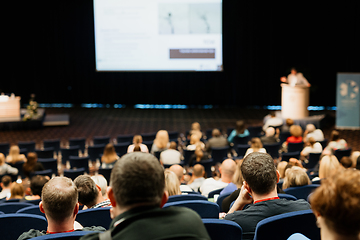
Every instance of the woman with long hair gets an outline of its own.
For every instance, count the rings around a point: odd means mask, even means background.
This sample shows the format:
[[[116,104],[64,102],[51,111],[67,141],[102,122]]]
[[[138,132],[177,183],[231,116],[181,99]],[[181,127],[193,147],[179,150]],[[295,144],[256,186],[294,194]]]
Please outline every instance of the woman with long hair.
[[[252,138],[250,142],[250,148],[248,148],[246,152],[244,157],[245,157],[249,154],[253,152],[259,152],[266,153],[266,149],[262,147],[264,146],[263,145],[260,139],[261,138],[254,137],[256,138]]]
[[[102,166],[102,168],[112,168],[116,162],[119,158],[119,157],[116,152],[113,144],[111,143],[109,143],[105,146],[103,154],[101,158]]]
[[[16,145],[14,145],[10,147],[10,150],[8,156],[6,157],[6,161],[7,163],[16,164],[14,163],[19,162],[23,161],[26,162],[27,160],[24,154],[20,154],[20,150],[18,146]]]
[[[167,169],[164,171],[165,177],[165,189],[169,194],[169,196],[177,195],[181,195],[180,187],[180,183],[178,178],[177,175],[173,172]]]
[[[167,149],[168,148],[170,143],[169,142],[169,136],[167,131],[165,130],[159,130],[157,133],[152,145],[151,152],[153,154],[156,152],[162,151]]]
[[[29,152],[27,156],[27,160],[23,165],[23,172],[25,176],[25,177],[30,178],[30,173],[37,171],[40,171],[45,170],[45,169],[42,164],[43,163],[37,162],[37,160],[38,158],[36,153],[32,152]]]

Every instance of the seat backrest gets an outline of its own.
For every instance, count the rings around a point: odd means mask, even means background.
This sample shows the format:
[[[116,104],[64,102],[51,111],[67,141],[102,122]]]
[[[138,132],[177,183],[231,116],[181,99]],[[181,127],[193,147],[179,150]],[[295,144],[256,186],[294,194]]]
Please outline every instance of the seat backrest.
[[[66,164],[66,163],[69,159],[70,156],[79,156],[79,150],[80,150],[79,146],[75,145],[77,146],[72,146],[68,148],[62,148],[60,149],[62,158],[62,164]]]
[[[237,144],[235,145],[234,143],[234,147],[236,152],[238,156],[240,156],[244,157],[246,152],[249,147],[250,149],[250,145],[248,144]]]
[[[43,230],[47,230],[47,222],[45,217],[37,215],[30,214],[16,213],[11,214],[4,214],[0,215],[0,231],[2,234],[1,240],[12,240],[17,239],[21,234],[30,230],[30,229]]]
[[[143,141],[153,141],[155,138],[157,133],[156,132],[154,133],[143,133],[141,134]]]
[[[178,201],[167,203],[162,207],[164,208],[174,206],[185,207],[189,208],[193,210],[199,214],[201,218],[219,218],[219,212],[220,214],[219,206],[215,203],[207,201],[199,200],[190,200],[186,201]]]
[[[72,169],[77,168],[84,168],[86,173],[89,173],[89,162],[90,158],[88,157],[82,157],[74,156],[70,156],[69,159],[70,164],[71,168]]]
[[[117,138],[117,143],[127,143],[129,145],[132,143],[134,135],[130,134],[126,135],[118,135]]]
[[[127,142],[122,142],[120,143],[114,144],[114,146],[115,150],[119,157],[120,157],[126,154],[127,152],[128,146],[131,144]]]
[[[212,148],[211,150],[211,154],[212,158],[215,163],[219,162],[220,163],[225,159],[227,158],[228,150],[229,152],[229,148],[227,145],[226,147],[222,147]]]
[[[0,211],[4,212],[5,214],[12,213],[16,213],[19,209],[30,206],[32,206],[34,205],[30,203],[20,202],[5,202],[0,204]]]
[[[183,152],[184,156],[184,160],[182,161],[184,161],[184,165],[189,165],[189,162],[191,157],[195,152],[194,150],[190,150],[184,149]]]
[[[308,169],[312,169],[316,166],[320,159],[320,157],[322,153],[309,153],[309,156],[308,163],[304,166]]]
[[[38,158],[53,158],[54,156],[54,151],[55,151],[54,147],[46,147],[48,148],[44,148],[43,150],[36,150],[36,151]]]
[[[288,194],[295,196],[298,199],[302,199],[307,200],[308,195],[312,192],[318,187],[321,185],[317,184],[312,184],[310,185],[301,186],[297,187],[293,187],[285,189],[284,190],[285,193]]]
[[[19,209],[16,213],[34,214],[37,215],[46,217],[45,216],[45,214],[40,211],[39,205],[32,205],[34,206],[30,206]]]
[[[289,142],[288,145],[288,152],[291,152],[302,151],[302,150],[304,147],[304,142],[297,143],[293,143]]]
[[[105,144],[97,144],[99,145],[88,146],[88,155],[91,161],[96,161],[96,159],[100,159],[100,155],[103,154],[105,146]]]
[[[96,145],[104,144],[105,145],[109,143],[110,141],[110,136],[96,136],[94,137],[93,138],[93,144]]]
[[[60,146],[61,140],[59,139],[47,139],[49,140],[44,140],[43,142],[43,146],[44,148],[48,148],[50,147],[54,148],[54,151],[59,152],[60,150]]]
[[[81,237],[91,233],[94,233],[94,231],[75,231],[73,232],[67,232],[63,233],[49,234],[33,238],[31,239],[36,240],[54,239],[63,240],[77,240],[81,238]]]
[[[286,161],[288,162],[290,158],[294,158],[299,159],[300,157],[300,151],[296,151],[298,152],[285,152],[281,154],[281,161]]]
[[[187,195],[177,195],[169,196],[167,203],[178,201],[195,200],[199,200],[208,201],[208,200],[205,196],[198,194],[189,194]]]
[[[345,156],[349,157],[351,154],[352,148],[347,148],[349,149],[338,149],[334,151],[334,155],[336,156],[339,161],[341,161],[341,158]]]
[[[202,219],[202,220],[209,235],[211,239],[216,240],[220,239],[233,240],[241,240],[242,238],[242,229],[238,224],[234,222],[229,220],[219,219]]]
[[[34,141],[20,141],[18,142],[18,146],[21,150],[22,149],[26,148],[27,149],[27,153],[30,152],[35,152],[36,144],[36,142]]]
[[[250,126],[247,128],[249,132],[250,133],[249,138],[250,139],[254,137],[260,137],[260,136],[262,132],[263,131],[262,126]]]
[[[110,182],[110,180],[112,168],[99,168],[98,170],[98,174],[103,175],[109,184]]]
[[[3,153],[5,156],[8,155],[10,147],[10,143],[0,143],[0,153]]]
[[[279,150],[281,146],[281,144],[279,141],[278,143],[268,144],[263,144],[263,146],[266,150],[267,153],[271,155],[273,159],[275,159],[279,158]]]
[[[270,217],[262,220],[258,223],[256,227],[254,240],[258,240],[269,239],[269,236],[276,236],[276,239],[286,239],[294,233],[301,233],[313,240],[320,240],[320,230],[316,224],[316,219],[312,211],[313,210],[301,210],[303,211],[298,211],[286,213]]]
[[[80,138],[70,138],[69,141],[69,145],[70,147],[77,146],[78,146],[83,153],[84,153],[86,146],[86,138],[84,137]]]
[[[216,203],[217,203],[220,209],[220,212],[222,212],[222,203],[225,198],[232,194],[232,192],[224,194],[220,194],[218,198],[217,199]]]
[[[293,200],[297,200],[298,199],[294,196],[289,194],[282,193],[278,193],[278,197],[281,199]]]
[[[51,178],[53,173],[52,170],[53,169],[47,169],[45,170],[30,172],[30,179],[34,176],[38,175],[45,176],[49,176],[47,177]]]
[[[236,136],[232,139],[234,140],[232,141],[234,145],[235,146],[239,144],[248,144],[249,139],[250,141],[249,137],[240,137]]]
[[[213,196],[218,194],[219,196],[220,192],[225,188],[219,188],[221,189],[217,189],[209,192],[208,197],[209,198],[213,198],[215,197]]]
[[[51,169],[53,174],[58,175],[58,166],[57,159],[53,158],[38,158],[38,160],[37,161],[42,163],[43,167],[46,169]]]
[[[72,179],[73,181],[77,176],[82,175],[85,173],[85,168],[80,168],[76,169],[64,169],[64,176]]]
[[[82,210],[79,211],[76,217],[76,221],[78,221],[81,225],[85,227],[98,226],[102,226],[107,229],[109,229],[110,225],[110,224],[112,220],[110,216],[110,211],[111,207],[104,207],[102,208],[98,208]]]

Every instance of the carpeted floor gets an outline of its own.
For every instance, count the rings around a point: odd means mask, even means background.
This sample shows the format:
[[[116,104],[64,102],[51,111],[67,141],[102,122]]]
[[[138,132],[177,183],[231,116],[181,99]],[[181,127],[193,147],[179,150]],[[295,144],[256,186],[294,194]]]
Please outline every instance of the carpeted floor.
[[[95,136],[110,136],[115,139],[117,135],[124,134],[131,134],[152,133],[162,129],[184,133],[190,128],[192,122],[196,121],[200,123],[203,131],[214,128],[220,128],[225,134],[228,127],[233,127],[236,121],[240,119],[246,120],[247,124],[251,126],[261,126],[263,118],[269,110],[260,109],[226,108],[202,109],[177,109],[173,110],[141,109],[125,108],[121,109],[103,108],[92,109],[84,108],[50,108],[45,110],[47,114],[69,114],[70,118],[70,126],[43,127],[42,129],[17,131],[4,131],[0,132],[0,143],[7,142],[11,144],[15,144],[19,141],[35,141],[40,149],[43,139],[61,139],[63,147],[67,144],[68,139],[72,137],[85,137],[90,141]],[[334,127],[335,111],[323,111],[321,112],[310,112],[311,115],[325,114],[326,118],[322,122],[323,130],[326,138],[330,138],[330,134]],[[360,151],[360,130],[340,130],[342,136],[354,150]]]

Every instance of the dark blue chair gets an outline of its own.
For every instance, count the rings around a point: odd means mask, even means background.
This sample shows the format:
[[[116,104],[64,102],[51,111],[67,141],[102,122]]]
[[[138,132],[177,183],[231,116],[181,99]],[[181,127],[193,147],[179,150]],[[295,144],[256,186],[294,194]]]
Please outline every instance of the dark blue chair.
[[[127,143],[129,145],[132,143],[134,135],[130,134],[126,135],[118,135],[117,137],[117,141],[118,145],[120,143]]]
[[[218,194],[219,196],[220,192],[225,188],[219,188],[221,189],[217,189],[209,192],[208,197],[209,198],[213,198],[215,197],[213,196]]]
[[[51,169],[53,174],[58,175],[58,160],[54,158],[38,158],[38,162],[42,163],[43,167],[46,169]]]
[[[301,152],[303,150],[304,146],[304,142],[297,143],[293,143],[289,142],[288,145],[288,152],[295,152],[299,151]]]
[[[320,240],[320,230],[316,224],[316,218],[311,210],[301,210],[303,211],[298,211],[286,213],[270,217],[262,220],[258,223],[256,227],[254,240],[268,240],[270,236],[276,236],[275,239],[286,239],[294,233],[301,233],[313,240]],[[281,231],[278,230],[281,225]]]
[[[103,175],[109,184],[110,182],[110,180],[112,168],[99,168],[98,170],[98,174],[101,175]]]
[[[95,159],[100,159],[100,155],[103,154],[105,146],[105,144],[100,144],[98,145],[88,146],[88,155],[91,161],[95,162],[97,160]]]
[[[17,162],[13,164],[8,164],[11,165],[13,167],[18,169],[18,175],[20,175],[23,180],[25,177],[25,176],[23,172],[23,167],[22,169],[24,162],[25,161],[20,161],[18,162]]]
[[[334,151],[334,155],[337,157],[338,161],[341,161],[342,157],[347,156],[348,158],[351,154],[352,150],[352,148],[347,148],[349,149],[338,149]]]
[[[312,184],[310,185],[301,186],[297,187],[293,187],[285,189],[284,190],[285,193],[288,194],[295,196],[298,199],[302,199],[307,200],[308,195],[313,192],[316,188],[320,186],[320,184]]]
[[[283,152],[281,155],[281,161],[285,161],[289,162],[290,157],[291,158],[294,158],[299,159],[300,157],[300,151],[296,151],[298,152]]]
[[[250,145],[248,144],[236,144],[238,145],[234,145],[234,148],[238,156],[244,157],[246,152],[249,147],[250,149]]]
[[[68,148],[61,148],[60,150],[62,158],[62,164],[66,165],[66,162],[69,161],[70,156],[79,156],[79,150],[80,150],[79,146],[72,146]]]
[[[191,157],[195,152],[194,150],[190,150],[184,149],[183,151],[184,157],[184,161],[183,159],[184,165],[185,166],[189,165],[189,162]]]
[[[114,144],[114,146],[115,150],[119,157],[120,157],[126,154],[127,152],[128,146],[131,144],[127,142],[123,142],[121,143]]]
[[[177,195],[169,196],[167,203],[179,201],[195,200],[199,200],[208,201],[208,200],[205,196],[198,194],[188,194],[186,195]]]
[[[291,136],[290,132],[280,132],[279,136],[280,142],[280,144],[283,144],[287,139],[287,138]]]
[[[18,147],[21,149],[26,149],[27,153],[31,152],[35,152],[36,146],[36,142],[34,141],[19,141],[18,143]]]
[[[80,149],[82,153],[84,153],[86,148],[86,138],[84,137],[80,137],[82,138],[70,138],[69,141],[69,146],[71,147],[78,146]]]
[[[73,180],[77,177],[84,174],[85,172],[85,168],[79,168],[77,169],[64,169],[64,176],[72,179]]]
[[[170,131],[168,132],[169,138],[172,142],[173,141],[177,140],[179,135],[179,132],[177,131]]]
[[[309,153],[308,163],[305,164],[304,167],[310,170],[314,168],[318,163],[320,159],[320,157],[322,153]]]
[[[225,198],[232,194],[233,193],[227,193],[225,194],[220,194],[218,198],[217,199],[216,203],[217,203],[220,209],[220,212],[222,212],[222,203]]]
[[[229,151],[229,147],[227,146],[225,147],[211,148],[211,156],[215,164],[216,163],[220,163],[227,158],[227,155]]]
[[[172,206],[185,207],[189,208],[193,210],[199,214],[201,218],[214,218],[218,219],[219,217],[220,209],[219,211],[219,206],[215,203],[207,201],[201,200],[190,200],[186,201],[178,201],[167,203],[162,207],[165,208]]]
[[[46,139],[48,140],[43,140],[43,145],[44,149],[52,147],[57,154],[60,150],[60,148],[61,140],[59,139]]]
[[[5,156],[9,153],[10,145],[9,143],[0,143],[0,153],[3,153]]]
[[[260,136],[262,132],[263,131],[262,126],[250,126],[247,128],[250,134],[249,137],[249,139],[256,137],[260,137]]]
[[[197,163],[203,165],[205,170],[206,176],[206,178],[208,178],[212,177],[212,172],[211,167],[215,165],[214,161],[212,160],[214,159],[206,159],[208,160],[203,160],[199,162],[196,162],[197,165]]]
[[[43,230],[47,230],[47,222],[45,217],[31,214],[12,213],[14,214],[4,214],[0,215],[0,231],[2,234],[1,240],[12,240],[17,239],[21,234],[30,230],[31,229],[36,229],[41,231]]]
[[[110,216],[110,211],[111,207],[104,207],[102,208],[98,208],[82,210],[79,211],[76,217],[76,221],[78,221],[81,225],[85,227],[98,226],[102,226],[107,229],[109,229],[110,225],[110,224],[112,220]]]
[[[93,137],[93,144],[96,145],[105,145],[109,143],[110,141],[110,136],[97,136]]]
[[[266,150],[268,154],[270,154],[273,159],[275,159],[279,158],[279,152],[281,145],[279,141],[278,143],[268,144],[263,144],[263,146]]]
[[[322,146],[323,149],[325,149],[328,143],[328,139],[324,139],[323,141],[319,141],[319,142]]]
[[[144,142],[149,141],[153,141],[155,138],[157,133],[156,132],[154,133],[142,133],[141,135]]]
[[[41,212],[39,206],[37,205],[33,205],[31,206],[25,207],[18,210],[16,213],[27,214],[33,214],[45,217],[45,214]]]
[[[34,199],[32,200],[27,200],[24,202],[29,203],[30,203],[34,205],[38,206],[41,200],[42,199]]]
[[[281,199],[293,200],[297,200],[298,199],[294,196],[289,194],[279,193],[278,192],[278,197]]]
[[[55,149],[52,147],[47,147],[49,148],[45,148],[42,150],[37,150],[35,151],[39,159],[40,158],[52,158],[54,157],[54,153]]]
[[[0,211],[4,212],[5,214],[12,213],[16,213],[19,209],[30,206],[32,206],[34,205],[30,203],[20,202],[10,202],[6,201],[6,202],[0,204]]]
[[[47,177],[52,178],[52,175],[53,173],[51,169],[45,169],[47,170],[38,171],[30,172],[30,179],[34,176],[38,175],[45,176],[49,176]]]
[[[202,219],[202,220],[209,235],[212,240],[224,240],[222,239],[231,240],[241,240],[242,238],[242,228],[236,223],[232,221],[220,219]]]
[[[89,162],[90,158],[88,157],[81,157],[75,156],[71,156],[69,157],[69,161],[71,168],[71,169],[75,169],[84,168],[86,173],[89,173]]]
[[[67,232],[63,233],[49,234],[33,238],[31,239],[34,240],[46,240],[50,239],[59,240],[77,240],[81,238],[83,236],[90,234],[90,233],[94,233],[94,231],[75,231],[73,232]]]

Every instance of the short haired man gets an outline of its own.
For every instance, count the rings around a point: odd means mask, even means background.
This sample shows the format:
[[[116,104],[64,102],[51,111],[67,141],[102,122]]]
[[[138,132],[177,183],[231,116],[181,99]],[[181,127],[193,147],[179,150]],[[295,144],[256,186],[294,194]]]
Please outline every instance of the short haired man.
[[[81,175],[76,178],[75,177],[74,183],[77,188],[79,197],[79,203],[85,205],[88,209],[93,208],[110,207],[111,205],[110,200],[105,200],[101,192],[101,189],[94,181],[89,175]]]
[[[150,154],[139,152],[135,152],[124,155],[114,166],[111,175],[110,185],[108,189],[108,195],[113,207],[110,212],[113,219],[109,230],[104,233],[110,239],[174,239],[210,239],[199,215],[187,208],[173,207],[162,209],[162,206],[167,202],[168,196],[165,190],[165,178],[163,169],[157,158]],[[99,233],[84,236],[80,239],[84,240],[90,240],[99,239]]]
[[[193,168],[193,172],[192,177],[188,184],[188,186],[196,192],[199,192],[199,189],[202,184],[205,180],[204,176],[205,172],[204,166],[200,164],[195,164]]]
[[[297,200],[295,201],[283,199],[279,199],[277,192],[277,183],[279,180],[279,173],[276,169],[272,158],[269,154],[257,152],[254,152],[245,157],[241,166],[241,170],[244,181],[239,195],[232,207],[224,219],[233,221],[239,224],[243,230],[243,239],[253,239],[257,223],[263,219],[272,216],[288,212],[310,209],[310,205],[304,200]],[[251,204],[246,209],[242,210],[246,204]]]
[[[1,179],[0,187],[1,185],[2,191],[0,193],[0,199],[3,199],[10,196],[11,192],[10,193],[11,189],[11,186],[12,180],[10,176],[5,175],[5,177],[4,175]]]
[[[25,197],[26,200],[34,200],[39,199],[41,198],[42,190],[45,184],[49,181],[49,177],[48,176],[36,175],[31,178],[30,185],[30,189],[31,195]]]
[[[236,169],[236,164],[234,160],[230,159],[225,159],[227,160],[224,160],[219,168],[220,173],[222,177],[218,180],[217,180],[211,177],[206,179],[201,186],[200,189],[202,195],[208,197],[208,195],[211,191],[225,187],[231,182]]]
[[[186,182],[184,174],[184,169],[181,165],[175,164],[168,169],[173,172],[177,175],[177,176],[179,180],[180,184],[180,191],[183,192],[192,192],[193,190],[188,186],[186,184],[187,180]]]
[[[181,161],[183,157],[181,153],[177,150],[177,146],[176,142],[172,141],[170,144],[169,149],[167,149],[161,152],[160,155],[160,162],[163,164],[179,164]]]
[[[205,151],[210,152],[212,148],[224,147],[229,146],[229,144],[227,140],[223,135],[222,137],[220,130],[215,128],[212,132],[212,138],[210,138],[206,144]]]
[[[32,229],[29,231],[24,233],[19,236],[18,240],[30,239],[31,238],[48,234],[68,232],[74,231],[75,219],[79,209],[78,198],[78,193],[76,187],[71,179],[64,177],[55,177],[47,182],[44,186],[42,192],[41,201],[39,205],[40,211],[44,213],[47,219],[48,225],[47,231],[41,231]],[[89,227],[81,228],[82,226],[80,224],[76,223],[80,228],[75,230],[92,231],[103,231],[106,230],[102,227]]]
[[[323,141],[324,139],[324,135],[322,130],[320,129],[316,129],[315,125],[313,124],[307,124],[306,126],[306,130],[304,132],[304,141],[307,142],[308,142],[310,137],[313,137],[316,142]]]

